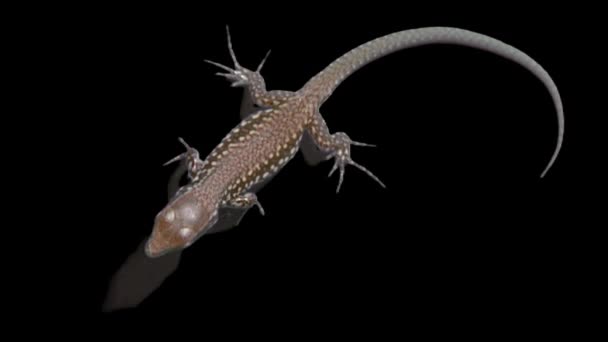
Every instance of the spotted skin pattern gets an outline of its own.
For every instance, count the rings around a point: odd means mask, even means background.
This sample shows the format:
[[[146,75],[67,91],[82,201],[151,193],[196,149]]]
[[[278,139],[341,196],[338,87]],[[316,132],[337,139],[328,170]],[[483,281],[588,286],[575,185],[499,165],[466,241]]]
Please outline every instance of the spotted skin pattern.
[[[190,245],[217,222],[218,210],[225,208],[239,208],[245,210],[257,205],[261,214],[265,212],[251,188],[268,180],[283,168],[295,155],[300,148],[303,134],[309,135],[320,153],[327,159],[335,159],[329,176],[339,169],[338,193],[343,181],[345,166],[351,165],[361,170],[381,185],[386,186],[371,172],[351,159],[351,146],[374,146],[369,144],[354,141],[344,132],[330,133],[319,109],[340,83],[363,66],[388,54],[408,48],[428,44],[450,44],[461,45],[487,51],[515,62],[527,69],[541,80],[551,95],[557,112],[558,126],[557,145],[551,158],[541,177],[549,170],[558,155],[563,139],[564,123],[561,99],[557,88],[545,70],[530,57],[513,47],[488,36],[461,29],[446,27],[429,27],[392,33],[365,43],[341,56],[312,78],[299,91],[267,90],[260,72],[268,53],[255,71],[243,67],[238,63],[233,50],[229,32],[227,27],[228,47],[234,66],[231,68],[212,61],[206,61],[224,70],[216,74],[231,82],[231,87],[244,87],[244,100],[241,109],[242,120],[211,152],[205,160],[200,160],[198,151],[190,147],[180,138],[187,151],[170,161],[186,159],[190,182],[181,188],[165,208],[157,215],[154,228],[146,248],[146,254],[150,257],[156,257],[172,250],[182,249]],[[187,225],[196,221],[196,226]]]

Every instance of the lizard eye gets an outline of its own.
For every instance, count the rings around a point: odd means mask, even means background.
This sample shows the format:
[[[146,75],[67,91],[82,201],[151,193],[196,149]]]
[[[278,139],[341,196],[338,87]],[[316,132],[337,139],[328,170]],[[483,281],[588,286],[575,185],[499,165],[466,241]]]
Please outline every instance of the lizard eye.
[[[186,238],[192,235],[193,231],[192,229],[187,227],[184,227],[179,230],[180,237],[181,235],[184,238]]]
[[[165,219],[169,222],[173,222],[175,218],[175,212],[173,210],[169,210],[165,215]]]

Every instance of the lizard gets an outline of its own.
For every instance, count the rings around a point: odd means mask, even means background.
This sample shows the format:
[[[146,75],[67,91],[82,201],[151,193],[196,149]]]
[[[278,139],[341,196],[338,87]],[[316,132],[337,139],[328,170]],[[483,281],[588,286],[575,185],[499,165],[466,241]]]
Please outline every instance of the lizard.
[[[346,78],[364,66],[384,56],[404,49],[431,44],[446,44],[459,45],[489,52],[514,62],[525,68],[542,82],[550,94],[557,114],[558,130],[556,147],[540,178],[545,176],[556,160],[563,142],[564,122],[562,103],[558,89],[549,74],[533,59],[519,49],[484,34],[459,28],[438,26],[409,29],[388,34],[359,45],[335,60],[309,80],[298,91],[267,90],[261,70],[270,52],[263,58],[256,70],[247,69],[238,63],[232,45],[229,29],[226,25],[227,42],[233,68],[208,60],[204,60],[225,71],[216,73],[231,82],[231,86],[244,88],[240,123],[229,132],[204,160],[200,159],[199,152],[179,137],[186,150],[166,163],[180,162],[184,164],[181,173],[187,172],[189,182],[178,190],[165,207],[156,215],[152,231],[145,245],[145,252],[148,257],[155,258],[170,252],[182,250],[190,246],[202,235],[228,229],[238,223],[246,211],[255,206],[263,216],[264,210],[255,193],[275,175],[301,150],[308,164],[314,165],[323,160],[335,159],[329,177],[338,169],[339,177],[336,193],[340,191],[346,166],[351,165],[363,171],[384,188],[384,183],[370,171],[351,159],[351,146],[375,146],[352,140],[344,131],[331,134],[320,112],[320,107]],[[225,217],[220,213],[232,209],[232,214]],[[173,188],[177,184],[173,176]]]

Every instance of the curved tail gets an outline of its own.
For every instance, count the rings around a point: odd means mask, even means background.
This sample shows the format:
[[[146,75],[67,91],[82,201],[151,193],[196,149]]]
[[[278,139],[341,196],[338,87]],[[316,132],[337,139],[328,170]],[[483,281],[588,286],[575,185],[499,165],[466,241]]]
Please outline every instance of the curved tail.
[[[517,63],[527,69],[543,82],[551,95],[557,113],[558,127],[557,144],[551,159],[542,173],[542,179],[554,163],[561,149],[564,132],[564,119],[561,99],[557,88],[549,74],[535,61],[527,55],[514,47],[488,36],[467,30],[449,27],[425,27],[397,32],[372,40],[353,49],[337,59],[306,83],[300,92],[308,95],[317,101],[316,105],[320,106],[332,93],[336,87],[350,75],[365,65],[391,53],[408,48],[431,44],[448,44],[465,46],[487,51]]]

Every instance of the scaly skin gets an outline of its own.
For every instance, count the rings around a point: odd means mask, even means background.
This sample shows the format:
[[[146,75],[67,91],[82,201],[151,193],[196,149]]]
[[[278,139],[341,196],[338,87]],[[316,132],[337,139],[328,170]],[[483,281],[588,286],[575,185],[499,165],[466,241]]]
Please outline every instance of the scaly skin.
[[[490,37],[478,33],[450,27],[429,27],[392,33],[365,43],[343,55],[315,76],[296,92],[276,90],[268,92],[260,72],[268,54],[255,71],[244,68],[237,62],[228,33],[229,50],[234,64],[233,68],[209,61],[227,72],[218,74],[232,82],[232,87],[245,87],[245,97],[241,112],[243,119],[219,144],[203,162],[198,157],[198,151],[186,145],[186,152],[171,161],[183,159],[187,161],[190,183],[183,187],[162,211],[157,215],[154,228],[146,246],[146,255],[156,257],[171,251],[186,248],[215,225],[218,219],[218,211],[223,208],[239,208],[246,210],[256,205],[263,215],[264,211],[252,188],[267,181],[291,160],[299,149],[304,135],[308,135],[326,159],[334,158],[334,165],[329,175],[339,169],[338,192],[342,183],[345,166],[350,164],[362,170],[384,187],[383,183],[369,171],[350,158],[350,145],[373,146],[352,141],[344,131],[331,134],[319,111],[320,107],[343,80],[363,66],[388,54],[408,48],[428,44],[456,44],[487,51],[515,62],[529,70],[542,81],[553,98],[558,120],[558,133],[557,146],[541,177],[550,169],[560,151],[563,139],[564,123],[561,100],[557,88],[545,70],[531,58],[515,48]],[[303,150],[305,154],[312,152]]]

